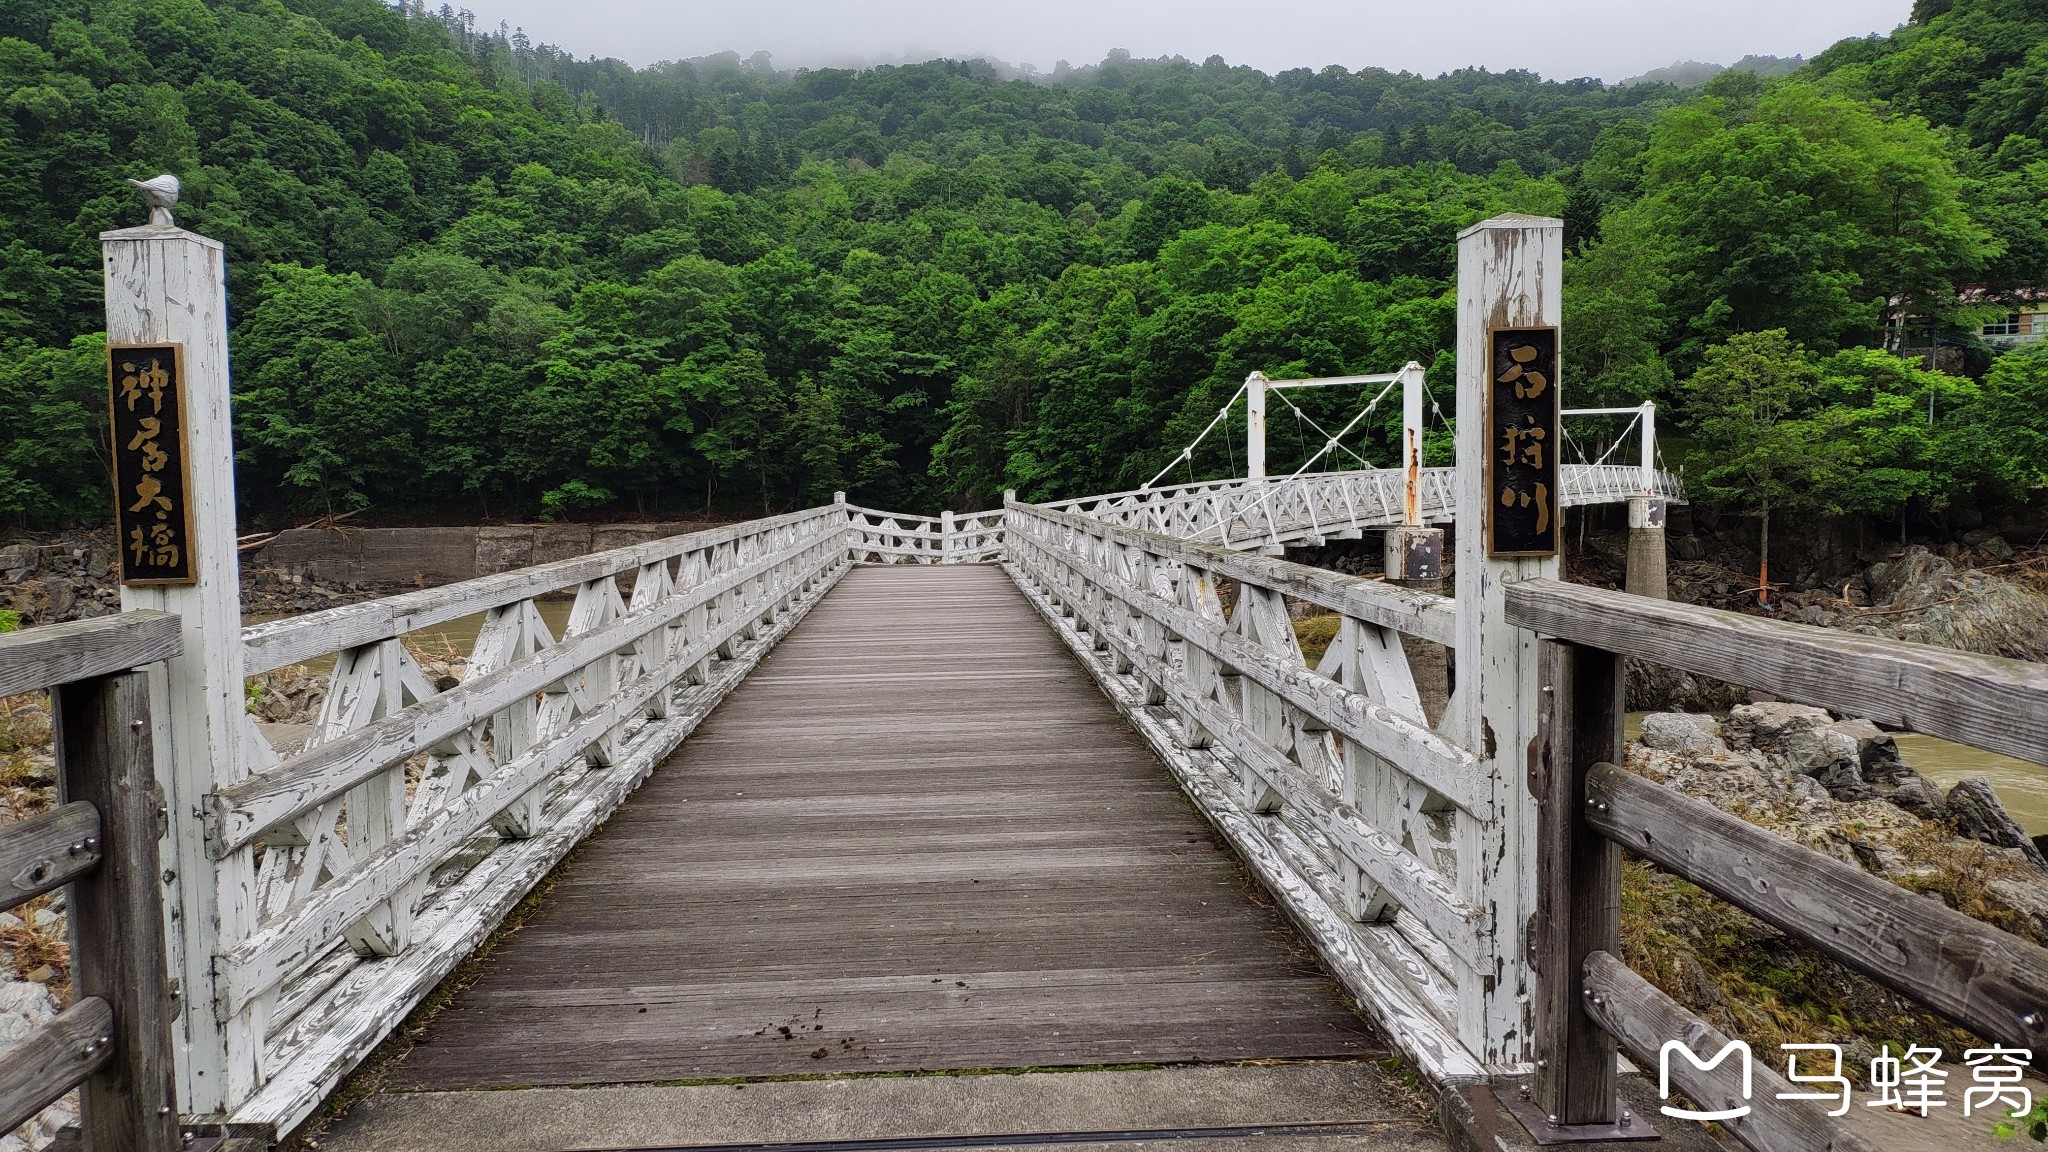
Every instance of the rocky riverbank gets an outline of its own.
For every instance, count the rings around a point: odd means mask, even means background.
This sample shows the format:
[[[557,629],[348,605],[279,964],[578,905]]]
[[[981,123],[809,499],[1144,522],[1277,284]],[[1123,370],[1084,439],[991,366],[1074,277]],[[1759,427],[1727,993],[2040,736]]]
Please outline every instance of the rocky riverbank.
[[[0,610],[17,614],[19,625],[47,624],[111,614],[119,611],[120,595],[112,530],[79,530],[55,535],[19,538],[0,548]],[[327,581],[266,568],[245,566],[242,575],[242,601],[245,614],[260,617],[293,615],[411,590],[412,585]]]
[[[1892,738],[1865,719],[1840,719],[1819,708],[1766,702],[1736,706],[1724,716],[1682,713],[1649,714],[1626,754],[1626,768],[1846,863],[2028,939],[2048,946],[2048,859],[2008,815],[1984,779],[1971,777],[1943,791],[1905,762]],[[1624,884],[1624,949],[1633,968],[1728,1034],[1761,1046],[1792,1042],[1842,1043],[1852,1066],[1866,1068],[1883,1041],[1946,1045],[1952,1051],[1965,1035],[1872,982],[1679,879],[1641,863],[1629,865]]]

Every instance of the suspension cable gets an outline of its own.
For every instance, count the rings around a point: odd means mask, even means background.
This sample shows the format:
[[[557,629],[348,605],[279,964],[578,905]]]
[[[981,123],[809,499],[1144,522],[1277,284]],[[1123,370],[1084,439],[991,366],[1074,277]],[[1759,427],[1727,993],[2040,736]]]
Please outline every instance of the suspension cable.
[[[1193,450],[1221,423],[1226,419],[1240,395],[1244,394],[1247,384],[1241,383],[1238,389],[1224,405],[1220,407],[1216,415],[1197,437],[1181,450],[1180,454],[1148,482],[1140,487],[1141,491],[1148,490],[1162,478],[1166,476],[1177,463],[1191,462]]]
[[[1303,421],[1325,438],[1327,444],[1336,442],[1326,430],[1289,400],[1283,391],[1275,389],[1273,393],[1293,410],[1298,422]],[[1360,462],[1367,470],[1374,467],[1371,461],[1361,455],[1347,445],[1337,444],[1341,449]]]

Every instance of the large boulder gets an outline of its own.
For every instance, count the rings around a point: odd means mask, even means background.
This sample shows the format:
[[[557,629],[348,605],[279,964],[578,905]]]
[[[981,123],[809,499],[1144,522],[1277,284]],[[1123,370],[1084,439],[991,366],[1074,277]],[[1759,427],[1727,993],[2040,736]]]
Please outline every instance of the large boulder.
[[[1835,719],[1824,709],[1803,705],[1771,701],[1741,705],[1732,709],[1722,728],[1730,747],[1740,750],[1755,749],[1775,759],[1806,759],[1819,748],[1819,733],[1831,727]]]
[[[1946,798],[1945,807],[1959,834],[1996,847],[2016,849],[2038,868],[2048,872],[2048,861],[2021,827],[2005,810],[1988,779],[1980,775],[1966,778],[1951,788]]]
[[[1720,732],[1720,726],[1712,716],[1675,712],[1660,712],[1647,715],[1642,720],[1640,739],[1645,746],[1682,755],[1709,753],[1727,753],[1730,749]]]
[[[1763,702],[1736,707],[1723,727],[1729,746],[1738,750],[1751,750],[1763,755],[1771,767],[1812,778],[1833,800],[1852,802],[1878,798],[1880,792],[1871,786],[1862,769],[1862,751],[1867,734],[1859,728],[1843,728],[1825,709],[1778,702]]]

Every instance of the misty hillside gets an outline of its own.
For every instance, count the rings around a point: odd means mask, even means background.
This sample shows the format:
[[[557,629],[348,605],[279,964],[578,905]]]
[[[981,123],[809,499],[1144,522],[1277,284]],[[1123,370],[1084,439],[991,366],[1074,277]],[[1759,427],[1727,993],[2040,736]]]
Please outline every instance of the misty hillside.
[[[124,178],[175,170],[189,186],[179,220],[228,246],[234,315],[240,490],[252,526],[343,508],[423,520],[783,508],[845,491],[873,506],[983,508],[1008,487],[1032,499],[1132,487],[1162,467],[1253,369],[1273,375],[1384,371],[1419,358],[1448,406],[1454,236],[1503,210],[1562,215],[1573,252],[1566,295],[1573,395],[1591,403],[1659,399],[1683,432],[1690,379],[1757,332],[1779,329],[1831,428],[1853,428],[1868,482],[1825,489],[1859,508],[1951,500],[2038,482],[2048,450],[1943,447],[1900,422],[1950,379],[1870,351],[1886,309],[1967,334],[1959,285],[2002,291],[2048,282],[2048,135],[2029,76],[2047,31],[1983,0],[1930,9],[1895,37],[1845,42],[1786,79],[1727,71],[1694,90],[1468,70],[1435,77],[1333,67],[1266,74],[1222,60],[1111,58],[1051,76],[1009,77],[982,61],[794,72],[735,56],[636,68],[571,58],[522,34],[374,0],[11,0],[0,17],[0,514],[25,525],[99,517],[106,503],[97,231],[141,218]],[[2017,401],[1979,349],[1968,396],[1944,391],[1942,435],[1992,427],[2011,445],[2048,404]],[[1331,393],[1276,417],[1272,467],[1291,470],[1353,401]],[[1240,471],[1231,435],[1218,435],[1175,479]],[[1347,442],[1350,465],[1389,453],[1388,411]]]
[[[1806,63],[1804,56],[1786,57],[1747,55],[1733,65],[1724,65],[1694,61],[1682,61],[1624,80],[1623,86],[1646,84],[1666,84],[1681,88],[1697,88],[1721,73],[1728,71],[1748,72],[1767,79],[1791,75]]]

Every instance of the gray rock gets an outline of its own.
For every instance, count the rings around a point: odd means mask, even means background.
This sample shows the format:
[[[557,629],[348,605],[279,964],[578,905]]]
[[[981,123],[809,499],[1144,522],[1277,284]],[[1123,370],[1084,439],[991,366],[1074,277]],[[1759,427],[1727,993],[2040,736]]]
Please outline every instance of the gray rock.
[[[1760,701],[1733,708],[1721,727],[1731,748],[1754,749],[1775,755],[1782,755],[1782,749],[1788,739],[1830,727],[1834,722],[1832,716],[1823,709],[1802,705],[1771,701]]]
[[[1647,746],[1683,755],[1730,751],[1722,737],[1719,725],[1713,717],[1686,713],[1658,712],[1643,717],[1640,741]]]
[[[1889,787],[1880,789],[1882,798],[1899,808],[1923,820],[1932,821],[1942,820],[1946,814],[1944,797],[1938,786],[1911,768],[1901,768],[1890,780]]]
[[[1889,786],[1900,773],[1913,771],[1904,762],[1893,737],[1867,719],[1840,721],[1828,729],[1854,741],[1856,745],[1856,762],[1864,780],[1880,787]]]
[[[2019,849],[2029,860],[2044,871],[2048,871],[2048,860],[2021,828],[2004,809],[1988,779],[1982,775],[1967,777],[1952,788],[1946,797],[1945,806],[1960,835],[1999,847]]]
[[[11,1044],[24,1038],[39,1025],[55,1018],[59,1011],[49,989],[45,984],[23,981],[0,982],[0,1044]]]
[[[1791,791],[1802,800],[1825,800],[1829,798],[1824,786],[1812,776],[1801,775],[1792,778]]]
[[[53,621],[62,620],[71,612],[76,599],[74,586],[68,579],[54,578],[49,582],[49,605],[47,611],[48,618]]]
[[[1916,544],[1898,559],[1872,566],[1866,573],[1866,581],[1875,604],[1925,605],[1940,597],[1957,573],[1951,562]]]
[[[2003,537],[1988,529],[1979,529],[1963,534],[1962,541],[1966,544],[1990,555],[1996,561],[2002,563],[2011,561],[2015,555],[2015,550]]]
[[[38,551],[35,547],[25,544],[13,544],[0,549],[0,573],[4,573],[6,579],[11,582],[19,580],[36,569],[39,558]]]
[[[1879,791],[1866,782],[1855,759],[1848,757],[1832,760],[1813,770],[1810,777],[1822,787],[1833,800],[1847,803],[1880,798]]]

